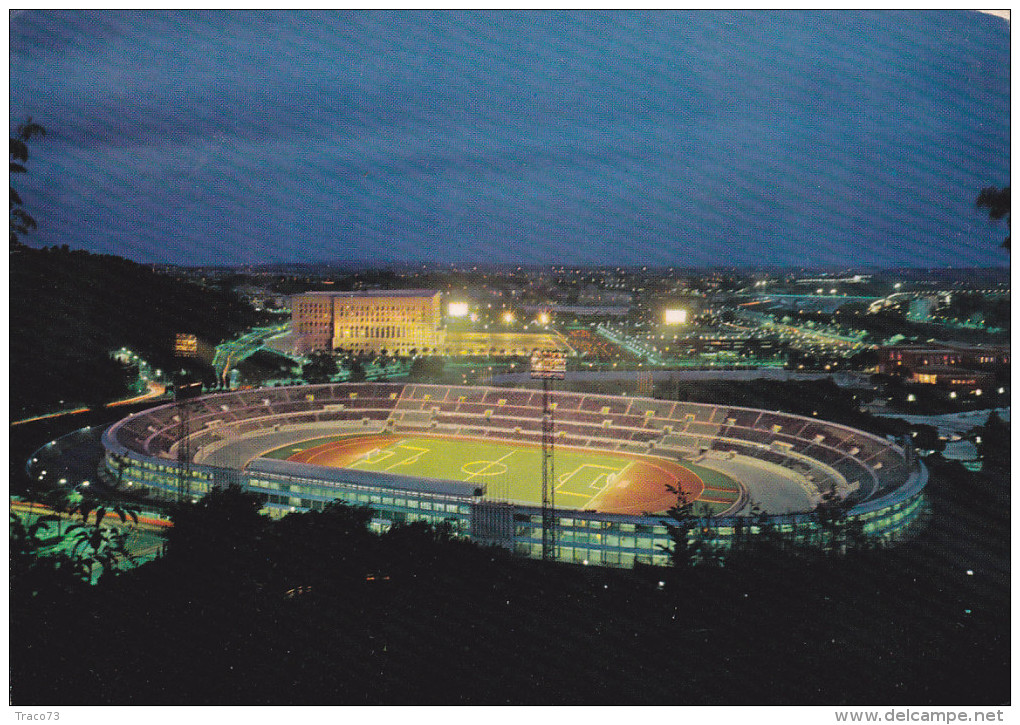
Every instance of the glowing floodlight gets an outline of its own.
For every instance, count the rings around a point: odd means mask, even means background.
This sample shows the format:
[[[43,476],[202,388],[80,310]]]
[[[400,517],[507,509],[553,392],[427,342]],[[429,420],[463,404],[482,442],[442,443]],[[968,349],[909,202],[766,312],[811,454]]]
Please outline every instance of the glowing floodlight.
[[[448,306],[448,313],[450,317],[463,317],[469,314],[469,309],[468,304],[464,302],[451,302]]]
[[[541,312],[538,316],[538,322],[544,325],[549,323],[550,319],[550,315],[546,312]]]
[[[687,320],[687,311],[684,309],[667,309],[664,314],[664,321],[666,325],[684,324]]]

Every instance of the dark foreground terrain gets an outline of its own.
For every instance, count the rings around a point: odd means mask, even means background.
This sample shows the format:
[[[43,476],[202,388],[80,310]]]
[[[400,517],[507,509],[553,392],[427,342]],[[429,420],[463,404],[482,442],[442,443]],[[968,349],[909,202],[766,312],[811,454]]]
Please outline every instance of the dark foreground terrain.
[[[271,521],[255,513],[259,505],[238,493],[219,494],[178,513],[165,558],[85,587],[13,563],[11,610],[11,703],[16,704],[681,704],[993,704],[1009,700],[1009,565],[1008,474],[974,474],[936,459],[932,471],[930,520],[920,538],[896,548],[830,558],[759,546],[718,566],[624,571],[542,564],[447,539],[431,529],[403,526],[381,537],[365,532],[365,514],[346,507]]]

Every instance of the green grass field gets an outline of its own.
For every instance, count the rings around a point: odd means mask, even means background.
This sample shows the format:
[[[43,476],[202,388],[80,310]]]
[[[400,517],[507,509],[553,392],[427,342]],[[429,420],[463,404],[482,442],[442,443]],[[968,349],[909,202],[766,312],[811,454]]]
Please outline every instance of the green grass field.
[[[488,441],[438,439],[394,436],[392,445],[365,454],[348,463],[347,467],[363,470],[437,478],[477,483],[486,487],[488,495],[531,504],[541,504],[541,449],[537,447]],[[610,477],[623,471],[631,461],[618,456],[561,449],[554,453],[555,494],[561,504],[573,508],[588,508],[599,494],[609,485]]]
[[[488,497],[535,505],[541,504],[541,447],[490,440],[418,437],[386,434],[381,436],[323,437],[289,445],[264,454],[269,457],[299,461],[321,465],[395,474],[471,482],[485,487]],[[626,479],[625,470],[644,459],[598,451],[557,447],[554,456],[555,497],[557,507],[580,509],[597,508],[602,496],[617,482]],[[703,505],[713,512],[725,510],[739,495],[739,485],[731,479],[716,472],[684,462],[683,466],[704,482],[707,501],[698,501],[699,510]],[[660,491],[665,478],[654,483]]]

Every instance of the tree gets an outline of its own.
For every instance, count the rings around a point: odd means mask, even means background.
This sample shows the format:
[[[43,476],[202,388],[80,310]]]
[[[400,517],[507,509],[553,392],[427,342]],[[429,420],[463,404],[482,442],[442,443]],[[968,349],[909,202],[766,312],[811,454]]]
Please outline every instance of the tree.
[[[124,561],[130,562],[132,558],[127,549],[128,532],[111,527],[104,527],[99,525],[75,524],[67,528],[72,541],[71,554],[73,558],[78,560],[82,567],[82,577],[87,584],[97,577],[97,567],[101,576],[107,574],[116,574]]]
[[[989,415],[985,425],[979,429],[979,434],[976,439],[978,451],[985,470],[995,472],[1008,472],[1010,468],[1011,457],[1010,444],[1010,426],[1002,420],[996,411],[992,411]]]
[[[138,520],[138,511],[117,501],[103,502],[90,495],[78,495],[67,509],[68,513],[80,515],[83,524],[87,524],[89,516],[93,513],[95,514],[95,526],[99,527],[107,514],[114,514],[120,519],[122,523],[126,523],[129,517],[136,525]]]
[[[987,187],[982,190],[976,200],[976,208],[986,208],[990,219],[996,221],[1005,217],[1008,229],[1010,225],[1010,186],[1001,188],[993,187]],[[1010,238],[1008,234],[1001,246],[1006,249],[1010,249]]]
[[[9,153],[10,157],[10,174],[23,173],[27,172],[25,165],[29,157],[28,148],[28,143],[34,136],[45,135],[45,129],[40,125],[35,123],[29,118],[26,122],[18,126],[13,136],[10,137]],[[26,234],[37,226],[35,219],[24,210],[22,200],[11,182],[10,187],[10,210],[9,214],[10,236],[10,246],[12,250],[25,246],[19,241],[19,235]]]
[[[677,497],[676,502],[666,511],[671,521],[666,522],[667,531],[671,541],[671,545],[659,547],[670,555],[674,568],[687,568],[693,565],[697,550],[696,542],[691,542],[691,533],[697,528],[698,522],[694,515],[694,499],[688,492],[677,486],[667,485],[667,489]]]
[[[201,563],[220,566],[228,570],[236,570],[238,556],[249,556],[254,545],[263,537],[270,520],[259,513],[263,505],[263,497],[245,491],[240,486],[232,485],[225,487],[216,487],[195,503],[182,503],[175,507],[171,515],[174,525],[167,533],[168,557],[194,565]]]
[[[850,504],[833,491],[829,491],[822,495],[822,500],[815,509],[814,516],[818,526],[823,550],[830,554],[845,554],[848,548],[861,548],[865,541],[862,523],[858,518],[849,518]]]
[[[364,366],[357,360],[351,360],[349,367],[349,382],[364,382],[367,377]]]
[[[434,358],[418,357],[413,360],[408,372],[408,380],[413,382],[436,381],[442,378],[444,367],[444,362],[442,358]]]
[[[308,361],[302,366],[302,376],[304,380],[310,383],[325,383],[330,381],[337,372],[337,367],[336,362],[332,354],[322,351],[318,351],[311,354]]]
[[[30,609],[27,603],[46,591],[57,589],[71,589],[80,585],[84,577],[84,569],[81,563],[62,549],[49,549],[49,542],[42,538],[42,533],[56,516],[42,516],[29,524],[13,512],[9,518],[9,576],[12,612],[21,614]],[[15,599],[23,599],[22,607],[15,604]]]
[[[63,535],[63,514],[68,514],[72,512],[78,499],[79,495],[71,490],[62,487],[48,489],[42,492],[39,497],[41,502],[56,513],[56,520],[58,525],[57,532],[58,536]]]

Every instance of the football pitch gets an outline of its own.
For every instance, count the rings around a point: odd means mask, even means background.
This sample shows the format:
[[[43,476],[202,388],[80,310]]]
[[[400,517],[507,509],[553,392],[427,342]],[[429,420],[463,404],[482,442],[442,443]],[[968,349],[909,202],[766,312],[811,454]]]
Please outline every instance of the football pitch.
[[[542,498],[542,454],[540,446],[517,442],[484,439],[382,434],[378,435],[319,438],[279,448],[264,455],[271,457],[320,465],[419,477],[471,482],[483,487],[487,498],[540,506]],[[681,488],[714,513],[723,511],[739,498],[739,484],[721,474],[698,467],[698,472],[664,459],[558,446],[554,454],[554,495],[557,508],[623,513],[662,512],[676,501],[676,496],[666,489],[667,484]]]

